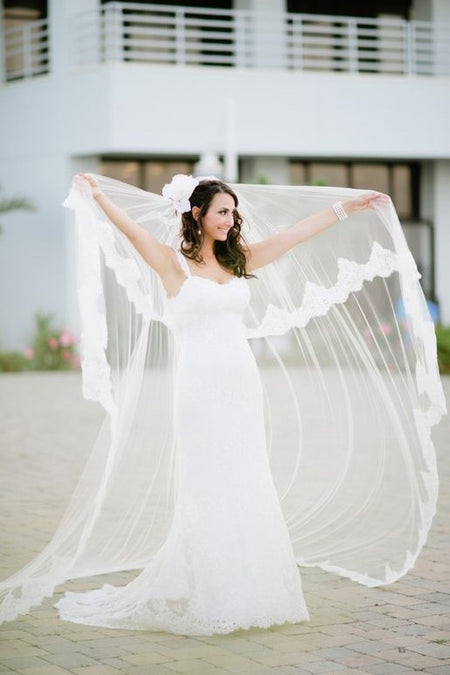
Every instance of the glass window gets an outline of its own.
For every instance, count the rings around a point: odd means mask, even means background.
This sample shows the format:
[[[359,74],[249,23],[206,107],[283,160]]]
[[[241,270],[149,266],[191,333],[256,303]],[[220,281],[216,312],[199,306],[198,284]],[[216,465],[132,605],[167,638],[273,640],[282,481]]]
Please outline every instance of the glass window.
[[[100,166],[99,172],[103,175],[140,187],[141,187],[140,167],[138,161],[103,160]]]
[[[412,189],[411,168],[407,165],[394,165],[392,169],[392,197],[397,211],[400,217],[407,218],[413,218],[412,198],[411,187]]]
[[[378,191],[389,194],[390,193],[389,170],[389,166],[384,164],[363,164],[356,163],[352,165],[352,187],[359,189],[365,189]]]
[[[309,183],[313,185],[318,185],[342,187],[348,187],[347,168],[345,164],[333,163],[312,163],[310,166],[309,179]]]
[[[162,188],[166,183],[170,182],[173,176],[177,174],[191,174],[193,169],[193,161],[158,161],[146,161],[144,164],[144,183],[142,186],[145,190],[156,193],[161,193]]]
[[[344,161],[340,162],[300,160],[291,160],[290,165],[290,176],[291,184],[298,185],[319,185],[374,190],[386,193],[390,195],[401,219],[407,220],[420,219],[420,210],[418,188],[420,177],[419,173],[420,165],[415,162],[408,163],[376,162],[356,162]]]
[[[305,164],[302,162],[296,162],[294,161],[290,163],[290,183],[293,185],[297,185],[301,186],[306,185],[306,177]]]
[[[178,173],[191,174],[193,169],[194,164],[193,160],[124,160],[104,158],[100,166],[99,172],[103,175],[131,184],[151,192],[160,193],[162,188],[165,183],[170,182],[173,176]]]

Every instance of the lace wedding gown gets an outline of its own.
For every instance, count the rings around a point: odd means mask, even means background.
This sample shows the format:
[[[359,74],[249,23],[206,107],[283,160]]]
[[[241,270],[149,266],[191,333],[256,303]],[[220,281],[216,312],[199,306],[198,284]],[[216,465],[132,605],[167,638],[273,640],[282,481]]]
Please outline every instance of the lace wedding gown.
[[[237,629],[307,620],[308,616],[302,593],[300,577],[272,478],[266,446],[263,413],[263,395],[256,362],[247,341],[242,317],[249,301],[248,283],[241,277],[222,284],[191,274],[183,256],[177,251],[186,279],[177,296],[168,299],[165,320],[175,335],[176,369],[174,392],[174,416],[177,456],[175,513],[168,538],[151,563],[127,586],[118,588],[107,585],[100,589],[86,593],[69,593],[57,604],[62,619],[108,627],[164,630],[186,634],[226,633]]]

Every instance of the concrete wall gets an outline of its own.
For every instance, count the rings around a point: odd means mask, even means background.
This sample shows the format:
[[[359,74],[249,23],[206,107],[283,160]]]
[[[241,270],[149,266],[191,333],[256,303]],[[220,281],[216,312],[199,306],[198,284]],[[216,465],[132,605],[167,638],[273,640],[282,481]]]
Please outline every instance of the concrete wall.
[[[432,78],[318,73],[220,68],[206,68],[115,64],[96,68],[84,73],[71,74],[62,80],[50,76],[34,82],[11,84],[0,90],[2,117],[8,122],[0,127],[1,158],[18,151],[17,139],[20,138],[19,152],[42,153],[50,145],[58,152],[76,155],[100,152],[174,154],[196,154],[207,147],[222,153],[226,148],[227,105],[232,97],[236,103],[236,149],[240,155],[268,155],[444,159],[450,156],[450,135],[447,130],[450,113],[450,87],[448,78]],[[34,111],[30,124],[30,105]]]
[[[3,161],[0,170],[0,181],[7,196],[25,196],[35,204],[36,211],[32,213],[18,211],[1,217],[3,233],[0,237],[0,349],[11,348],[23,348],[30,344],[34,331],[34,316],[37,311],[55,313],[60,320],[64,320],[66,309],[66,269],[64,257],[65,245],[64,220],[60,203],[67,187],[67,179],[65,175],[65,157],[49,150],[46,154],[11,157]]]

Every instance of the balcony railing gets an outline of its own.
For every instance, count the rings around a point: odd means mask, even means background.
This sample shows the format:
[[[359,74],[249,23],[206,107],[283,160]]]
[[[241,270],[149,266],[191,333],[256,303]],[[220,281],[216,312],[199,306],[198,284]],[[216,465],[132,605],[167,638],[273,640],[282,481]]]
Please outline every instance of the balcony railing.
[[[421,21],[408,21],[398,18],[374,19],[328,15],[254,12],[247,10],[226,10],[121,2],[109,2],[93,11],[77,14],[70,27],[72,52],[71,63],[76,68],[107,62],[113,62],[254,68],[278,68],[292,70],[409,75],[450,75],[450,26]],[[43,20],[9,28],[5,32],[5,63],[7,80],[30,77],[49,72],[49,30],[47,21]]]
[[[450,75],[450,25],[442,26],[423,21],[409,21],[393,18],[373,19],[325,15],[260,13],[244,10],[225,10],[119,2],[110,2],[94,13],[85,13],[78,16],[75,27],[75,50],[74,59],[77,66],[109,61],[254,68],[259,67],[275,67],[293,70],[359,72],[432,75]]]
[[[4,32],[4,62],[6,81],[12,81],[20,79],[29,78],[49,72],[49,20],[44,19],[7,27]]]

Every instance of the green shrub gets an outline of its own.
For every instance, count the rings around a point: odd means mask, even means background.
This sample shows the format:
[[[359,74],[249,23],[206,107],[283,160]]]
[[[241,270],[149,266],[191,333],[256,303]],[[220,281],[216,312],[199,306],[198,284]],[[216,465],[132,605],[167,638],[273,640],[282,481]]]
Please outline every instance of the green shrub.
[[[438,325],[436,328],[437,350],[439,369],[442,374],[450,374],[450,326],[446,326],[446,327]]]
[[[76,353],[75,346],[77,341],[74,335],[66,331],[61,331],[56,329],[52,326],[53,318],[52,314],[38,314],[36,318],[36,334],[31,348],[27,349],[25,355],[29,362],[30,368],[36,370],[64,370],[71,369],[79,365],[78,355]]]
[[[65,330],[61,331],[56,329],[52,326],[53,318],[52,314],[37,314],[36,319],[36,331],[32,346],[26,349],[24,353],[14,351],[8,352],[0,352],[0,372],[14,372],[26,370],[66,370],[79,367],[79,357],[76,351],[76,345],[77,341],[74,335]]]
[[[16,372],[25,370],[29,369],[30,365],[28,360],[24,354],[20,352],[10,351],[12,352],[0,352],[0,372]]]

